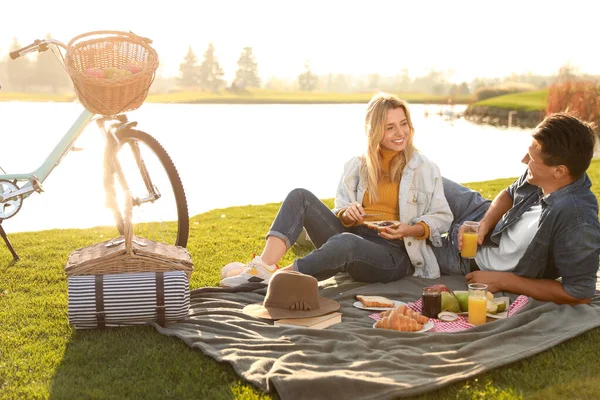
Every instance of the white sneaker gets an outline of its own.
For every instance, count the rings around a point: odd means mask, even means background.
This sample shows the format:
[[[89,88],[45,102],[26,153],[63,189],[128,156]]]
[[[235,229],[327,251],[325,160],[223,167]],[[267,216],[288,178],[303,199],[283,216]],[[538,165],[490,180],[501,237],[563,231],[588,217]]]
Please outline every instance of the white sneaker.
[[[243,271],[239,275],[227,277],[221,280],[220,286],[225,287],[234,287],[249,283],[261,283],[268,284],[272,276],[278,269],[277,265],[268,265],[263,262],[259,256],[255,256],[245,267]]]
[[[220,279],[222,280],[226,278],[238,275],[243,272],[246,267],[246,264],[239,262],[233,262],[224,266],[221,270],[220,275]]]

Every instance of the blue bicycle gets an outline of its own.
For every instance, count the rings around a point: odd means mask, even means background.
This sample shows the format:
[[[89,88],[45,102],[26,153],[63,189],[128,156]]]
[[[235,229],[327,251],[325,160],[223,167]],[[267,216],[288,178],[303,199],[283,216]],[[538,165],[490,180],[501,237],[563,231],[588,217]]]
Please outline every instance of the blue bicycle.
[[[175,165],[168,154],[158,141],[147,133],[136,129],[137,122],[128,120],[127,114],[100,115],[84,109],[60,141],[36,170],[24,173],[8,173],[0,167],[0,234],[16,262],[19,258],[2,225],[3,221],[15,216],[23,207],[24,200],[34,193],[43,193],[42,184],[70,151],[74,149],[75,142],[89,124],[95,122],[106,141],[104,152],[104,185],[107,196],[107,204],[111,209],[115,218],[117,228],[122,235],[124,223],[123,214],[126,192],[133,198],[134,228],[134,236],[186,247],[189,233],[189,218],[186,198],[183,186]],[[10,57],[14,59],[36,51],[43,52],[50,49],[65,63],[61,49],[67,50],[67,46],[54,39],[35,40],[32,44],[10,53]],[[79,95],[80,89],[76,85],[76,89]]]

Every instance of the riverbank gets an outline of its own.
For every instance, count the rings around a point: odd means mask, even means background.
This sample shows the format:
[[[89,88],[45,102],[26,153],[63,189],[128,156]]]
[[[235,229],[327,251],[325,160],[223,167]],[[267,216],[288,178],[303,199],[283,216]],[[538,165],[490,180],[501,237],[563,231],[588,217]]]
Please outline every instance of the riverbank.
[[[367,104],[374,92],[362,93],[332,93],[310,92],[281,92],[262,90],[253,90],[242,93],[235,93],[227,91],[222,91],[215,93],[192,91],[161,93],[152,93],[147,97],[146,102],[151,103],[207,104]],[[399,97],[410,103],[417,104],[470,104],[473,100],[471,96],[463,96],[452,98],[448,96],[439,96],[422,93],[396,93]],[[22,93],[0,92],[0,101],[39,101],[70,102],[76,100],[75,95],[71,94],[54,95],[50,94]]]
[[[525,128],[530,128],[536,126],[544,119],[548,94],[548,89],[543,90],[515,93],[488,99],[470,104],[465,111],[464,116],[469,121],[497,126],[517,126]]]
[[[71,102],[76,100],[76,96],[73,94],[60,94],[38,93],[5,92],[0,91],[0,102],[16,101],[25,102]]]

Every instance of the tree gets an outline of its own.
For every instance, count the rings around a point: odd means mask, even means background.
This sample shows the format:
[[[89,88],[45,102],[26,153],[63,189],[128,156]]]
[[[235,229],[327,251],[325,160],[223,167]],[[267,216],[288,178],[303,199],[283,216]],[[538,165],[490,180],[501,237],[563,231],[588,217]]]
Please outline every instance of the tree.
[[[454,84],[451,85],[449,89],[448,93],[451,97],[462,96],[466,96],[470,95],[470,91],[468,86],[466,82],[462,82],[460,85]]]
[[[8,80],[8,86],[13,91],[25,91],[29,83],[30,79],[31,62],[25,57],[14,60],[9,59],[6,68],[6,73]],[[18,41],[17,38],[13,38],[13,41],[10,47],[10,52],[23,48]]]
[[[199,82],[200,72],[199,67],[197,63],[197,58],[190,46],[186,55],[184,58],[184,62],[180,64],[180,74],[177,79],[177,83],[179,87],[186,88],[190,88],[196,86]]]
[[[566,82],[573,81],[577,80],[579,75],[579,71],[577,67],[574,66],[569,63],[566,63],[560,67],[555,83],[561,84]]]
[[[216,93],[226,82],[221,78],[224,74],[223,69],[221,68],[215,55],[215,49],[211,41],[207,50],[204,54],[204,60],[200,66],[199,81],[201,87],[205,90],[209,90]]]
[[[298,81],[300,88],[300,90],[305,91],[311,91],[315,89],[318,83],[318,79],[316,75],[311,72],[310,66],[310,62],[308,59],[305,63],[305,72],[298,76]]]
[[[58,51],[51,48],[45,52],[39,53],[37,60],[34,66],[34,77],[33,81],[40,86],[49,87],[55,94],[60,92],[62,89],[69,88],[71,83],[67,74],[61,62],[52,51]],[[47,34],[46,39],[51,39],[51,35]]]
[[[410,91],[411,86],[412,82],[407,68],[403,68],[400,72],[396,77],[397,84],[398,88],[399,91],[403,91],[407,92]]]
[[[242,52],[238,61],[238,68],[235,79],[232,85],[236,90],[240,90],[242,91],[250,87],[260,87],[260,80],[257,69],[257,64],[252,53],[252,47],[245,47]]]
[[[369,80],[368,87],[369,90],[375,90],[380,89],[381,76],[379,74],[375,73],[369,75],[368,80]]]
[[[548,114],[559,112],[569,112],[586,121],[593,122],[596,126],[600,126],[600,81],[582,80],[570,80],[564,81],[560,79],[561,73],[555,82],[549,89],[546,112]]]

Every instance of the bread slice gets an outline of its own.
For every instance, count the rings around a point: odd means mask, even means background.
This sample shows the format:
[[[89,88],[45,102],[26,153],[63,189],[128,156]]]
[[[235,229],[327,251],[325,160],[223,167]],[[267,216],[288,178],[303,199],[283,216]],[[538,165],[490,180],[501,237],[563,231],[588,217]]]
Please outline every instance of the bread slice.
[[[364,304],[365,307],[394,307],[395,305],[394,301],[382,296],[369,296],[357,295],[356,297],[360,302]]]

